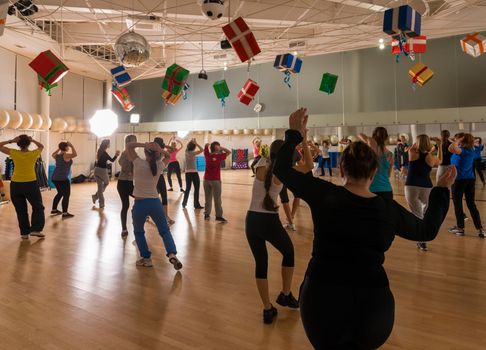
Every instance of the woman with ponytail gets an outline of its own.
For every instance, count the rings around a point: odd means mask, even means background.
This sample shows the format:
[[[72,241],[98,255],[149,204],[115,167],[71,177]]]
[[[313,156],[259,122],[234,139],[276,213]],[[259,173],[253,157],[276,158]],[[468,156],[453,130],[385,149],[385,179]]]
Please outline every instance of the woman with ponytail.
[[[96,160],[94,172],[94,177],[96,181],[97,185],[97,192],[92,195],[92,201],[94,205],[98,199],[100,209],[103,209],[105,205],[104,196],[104,192],[110,181],[108,173],[108,161],[113,162],[116,160],[120,153],[117,150],[114,157],[110,157],[106,150],[110,147],[110,140],[105,138],[101,143],[99,148],[97,152]]]
[[[135,203],[132,210],[132,218],[135,238],[141,257],[136,263],[137,266],[152,267],[151,253],[146,242],[144,227],[147,217],[151,217],[156,226],[163,241],[169,261],[177,271],[182,268],[182,264],[176,257],[177,253],[175,244],[168,225],[161,202],[158,197],[157,186],[160,175],[166,166],[170,158],[169,152],[164,151],[156,142],[150,143],[130,143],[126,145],[126,149],[128,158],[133,164],[133,178],[134,186],[133,195],[135,199]],[[141,159],[137,154],[135,148],[144,148],[145,160]]]
[[[246,219],[246,234],[248,242],[256,263],[255,272],[257,287],[264,307],[263,314],[263,322],[270,325],[277,315],[277,310],[270,302],[267,277],[268,257],[266,242],[270,243],[283,255],[282,266],[282,291],[275,302],[283,306],[293,308],[298,308],[298,302],[291,293],[291,287],[294,268],[294,249],[291,239],[280,221],[278,213],[277,198],[283,187],[281,182],[272,174],[277,154],[283,143],[283,140],[276,140],[270,146],[270,159],[262,158],[255,166],[256,175],[253,186],[251,202]]]

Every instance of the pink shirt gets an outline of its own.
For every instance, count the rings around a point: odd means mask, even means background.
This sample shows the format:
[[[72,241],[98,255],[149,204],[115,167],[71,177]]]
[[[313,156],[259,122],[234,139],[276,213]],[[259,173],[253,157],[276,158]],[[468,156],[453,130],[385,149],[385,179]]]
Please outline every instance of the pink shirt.
[[[260,156],[260,147],[254,146],[253,150],[254,152],[254,156],[256,157]]]
[[[178,151],[177,150],[171,153],[170,154],[170,158],[169,163],[177,162],[177,155]]]

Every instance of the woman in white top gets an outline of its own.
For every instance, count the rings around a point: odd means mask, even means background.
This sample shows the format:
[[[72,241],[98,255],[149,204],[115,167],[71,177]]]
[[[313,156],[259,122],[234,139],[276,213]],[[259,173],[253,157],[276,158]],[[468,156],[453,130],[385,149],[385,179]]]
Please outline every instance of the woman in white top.
[[[329,176],[332,177],[332,170],[331,159],[329,154],[330,146],[329,142],[327,140],[323,140],[320,148],[321,152],[321,161],[320,166],[321,172],[321,176],[325,176],[325,169],[326,165],[329,171]]]
[[[270,147],[270,160],[263,158],[255,165],[256,175],[253,186],[251,202],[246,219],[246,234],[248,242],[256,263],[255,271],[257,287],[264,306],[263,315],[263,321],[267,324],[272,323],[277,314],[277,310],[270,302],[267,277],[268,257],[266,242],[270,243],[283,255],[282,266],[282,275],[283,281],[282,290],[276,301],[280,305],[298,309],[298,302],[291,293],[291,287],[294,268],[294,248],[291,240],[287,232],[282,225],[278,213],[277,198],[284,185],[273,175],[273,168],[277,153],[284,141],[280,140],[275,140]]]
[[[151,143],[130,143],[126,145],[126,149],[128,158],[133,164],[133,176],[134,188],[133,195],[135,199],[135,203],[132,210],[132,218],[135,238],[141,257],[136,263],[137,266],[152,267],[151,254],[145,236],[144,226],[147,217],[151,217],[158,229],[160,235],[164,243],[169,261],[177,271],[182,268],[182,264],[176,257],[177,252],[175,244],[168,225],[160,199],[158,197],[157,185],[160,175],[170,159],[170,154],[163,150],[156,142]],[[144,148],[146,160],[139,158],[136,152],[136,148]],[[164,160],[161,160],[163,154]]]

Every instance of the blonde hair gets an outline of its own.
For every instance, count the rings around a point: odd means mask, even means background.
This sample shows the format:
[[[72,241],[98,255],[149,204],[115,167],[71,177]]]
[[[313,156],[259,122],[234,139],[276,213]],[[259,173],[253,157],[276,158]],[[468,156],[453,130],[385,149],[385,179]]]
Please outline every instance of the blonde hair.
[[[416,139],[417,148],[418,152],[423,153],[429,153],[432,149],[432,144],[431,144],[429,136],[424,134],[420,134],[422,135],[418,135]]]
[[[128,134],[130,135],[126,135],[125,140],[124,138],[125,145],[129,143],[137,142],[137,136],[133,134]]]

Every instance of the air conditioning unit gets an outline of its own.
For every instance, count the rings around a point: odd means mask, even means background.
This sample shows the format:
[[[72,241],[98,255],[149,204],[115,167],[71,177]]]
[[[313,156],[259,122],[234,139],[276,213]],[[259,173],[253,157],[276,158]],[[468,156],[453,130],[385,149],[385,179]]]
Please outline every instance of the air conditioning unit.
[[[128,29],[131,29],[137,31],[162,31],[162,26],[161,22],[159,18],[154,16],[139,16],[135,17],[130,17],[126,19],[126,24]]]

